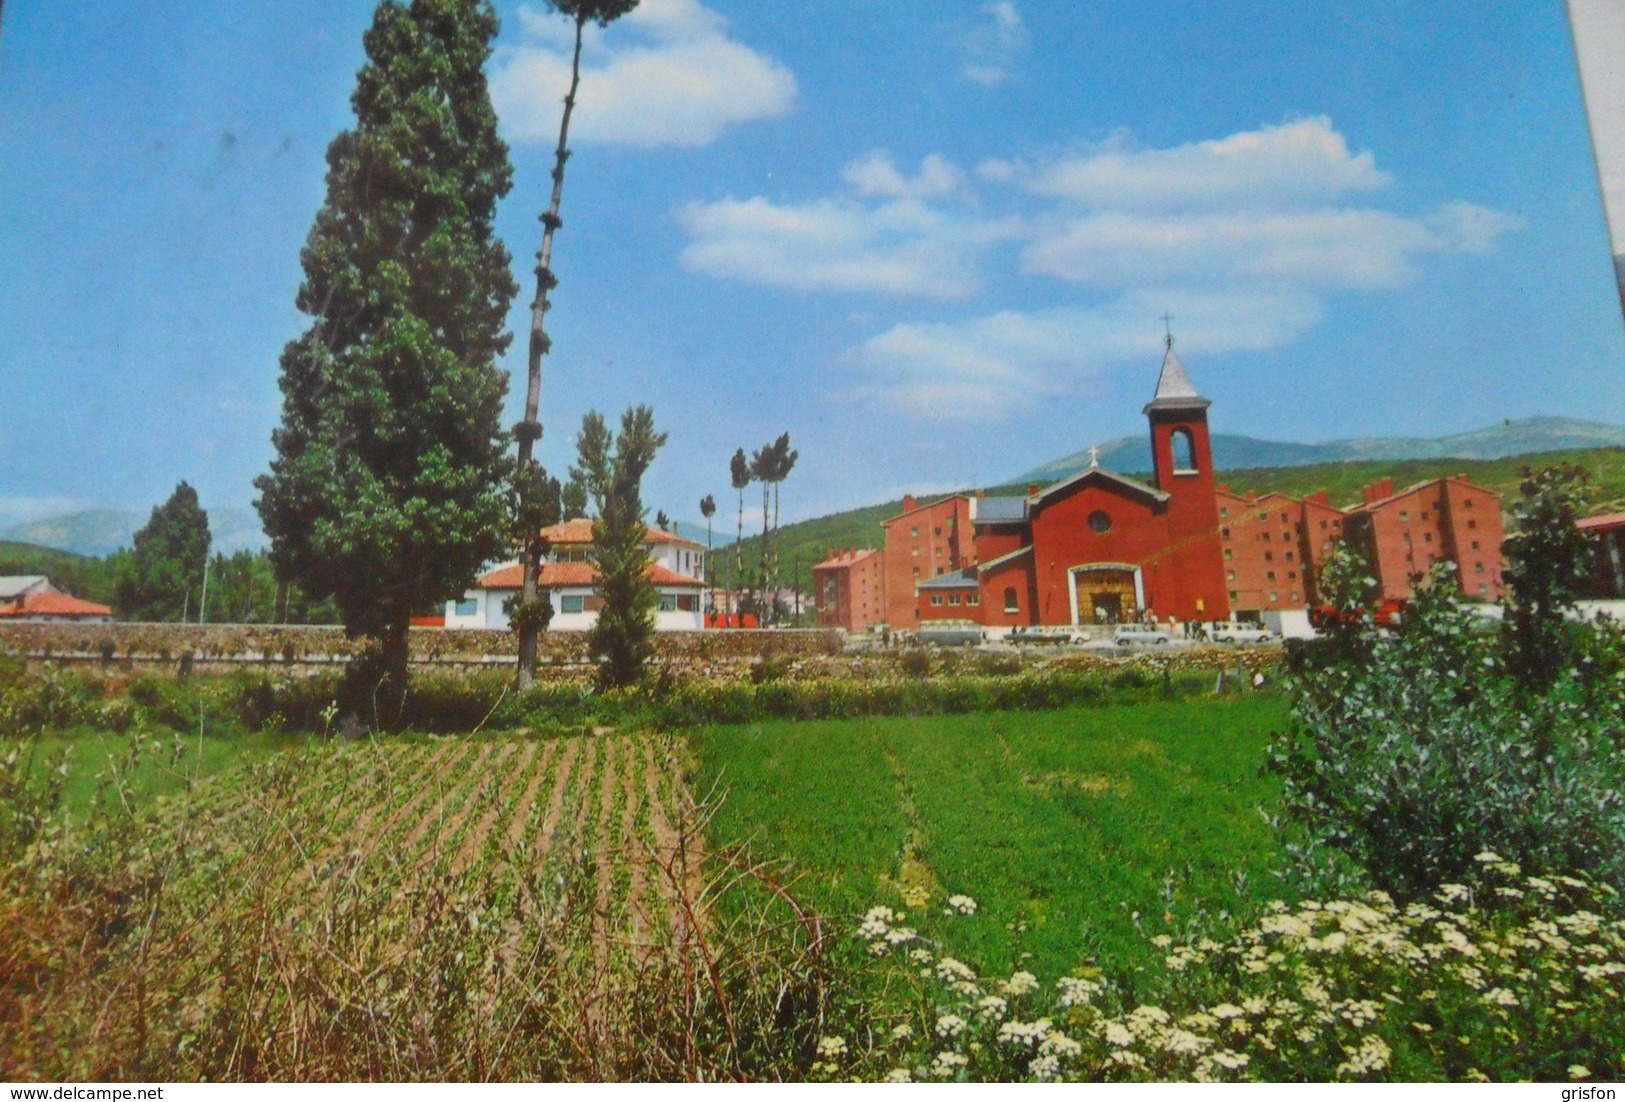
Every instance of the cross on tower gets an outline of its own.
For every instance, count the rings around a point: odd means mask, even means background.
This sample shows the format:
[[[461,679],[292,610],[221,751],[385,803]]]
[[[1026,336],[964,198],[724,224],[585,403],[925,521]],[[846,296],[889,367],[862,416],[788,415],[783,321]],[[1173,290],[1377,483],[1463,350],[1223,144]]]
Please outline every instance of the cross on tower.
[[[1091,446],[1088,450],[1091,468],[1096,468],[1100,465],[1098,461],[1100,450],[1099,446]]]
[[[1171,350],[1174,340],[1171,334],[1171,322],[1173,317],[1171,313],[1165,312],[1161,319],[1165,321],[1166,346]]]

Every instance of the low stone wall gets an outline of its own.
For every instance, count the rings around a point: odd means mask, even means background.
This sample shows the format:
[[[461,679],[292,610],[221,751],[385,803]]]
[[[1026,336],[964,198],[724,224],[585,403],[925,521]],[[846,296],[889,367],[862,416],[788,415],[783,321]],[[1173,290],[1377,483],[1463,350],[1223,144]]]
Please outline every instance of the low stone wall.
[[[345,663],[361,644],[336,627],[259,625],[0,623],[0,652],[37,660],[118,664],[133,668],[169,668],[190,653],[193,667],[230,668],[271,664],[319,667]],[[843,646],[837,633],[814,630],[716,630],[657,634],[657,659],[691,661],[754,659],[763,655],[808,656],[839,653]],[[410,637],[412,660],[421,665],[476,668],[511,666],[517,655],[517,637],[509,632],[413,628]],[[538,657],[544,666],[586,666],[589,662],[584,633],[543,633]]]

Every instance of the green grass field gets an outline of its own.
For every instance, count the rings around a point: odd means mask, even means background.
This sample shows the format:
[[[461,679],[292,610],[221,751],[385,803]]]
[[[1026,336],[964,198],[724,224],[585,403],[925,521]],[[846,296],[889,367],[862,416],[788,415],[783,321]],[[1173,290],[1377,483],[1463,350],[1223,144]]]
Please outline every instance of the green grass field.
[[[799,875],[798,891],[820,909],[853,915],[879,903],[899,907],[905,887],[928,886],[939,909],[948,894],[965,893],[978,900],[984,920],[962,926],[963,943],[946,947],[989,970],[1024,966],[1053,978],[1094,957],[1101,966],[1126,975],[1156,955],[1147,938],[1223,911],[1244,915],[1284,891],[1271,872],[1280,864],[1277,838],[1261,814],[1278,800],[1278,786],[1260,774],[1265,736],[1287,718],[1283,699],[1265,696],[1045,712],[715,727],[694,733],[698,792],[717,788],[727,794],[711,828],[716,843],[748,842],[756,855],[786,857]]]

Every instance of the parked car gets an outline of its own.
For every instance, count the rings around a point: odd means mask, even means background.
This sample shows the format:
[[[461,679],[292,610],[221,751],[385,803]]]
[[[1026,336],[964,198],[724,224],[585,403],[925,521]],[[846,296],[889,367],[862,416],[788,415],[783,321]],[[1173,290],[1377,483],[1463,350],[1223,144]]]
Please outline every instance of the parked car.
[[[1345,612],[1332,605],[1322,605],[1309,608],[1309,617],[1311,625],[1318,630],[1334,626],[1340,623],[1353,623],[1358,621],[1359,613]],[[1373,624],[1380,628],[1395,628],[1401,623],[1407,602],[1406,598],[1386,598],[1371,612]]]
[[[1120,646],[1168,645],[1170,639],[1168,632],[1148,624],[1120,624],[1114,629],[1113,642]]]
[[[1086,641],[1086,635],[1065,629],[1050,628],[1039,626],[1018,626],[1012,630],[1008,637],[1008,641],[1013,644],[1056,645]]]
[[[1277,637],[1266,628],[1257,624],[1242,622],[1221,622],[1211,625],[1210,634],[1214,642],[1221,643],[1254,644],[1274,641]]]

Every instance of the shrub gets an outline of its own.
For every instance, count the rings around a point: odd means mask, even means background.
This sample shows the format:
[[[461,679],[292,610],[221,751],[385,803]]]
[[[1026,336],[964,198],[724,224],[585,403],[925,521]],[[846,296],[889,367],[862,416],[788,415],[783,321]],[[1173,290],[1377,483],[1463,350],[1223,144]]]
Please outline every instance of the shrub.
[[[900,656],[899,663],[902,672],[907,676],[923,678],[929,676],[932,664],[931,653],[923,647],[915,647],[903,651]]]
[[[1294,698],[1294,724],[1271,740],[1270,767],[1283,776],[1287,812],[1304,834],[1298,853],[1312,865],[1321,846],[1345,851],[1366,867],[1376,885],[1404,898],[1420,897],[1444,881],[1470,876],[1478,851],[1496,851],[1536,872],[1587,869],[1615,887],[1625,886],[1625,759],[1618,741],[1625,710],[1625,664],[1616,631],[1604,627],[1582,648],[1588,659],[1557,672],[1549,688],[1534,692],[1511,671],[1501,641],[1455,602],[1452,569],[1445,563],[1419,588],[1397,636],[1366,632],[1363,661],[1350,660],[1335,650],[1303,656],[1289,681]]]

